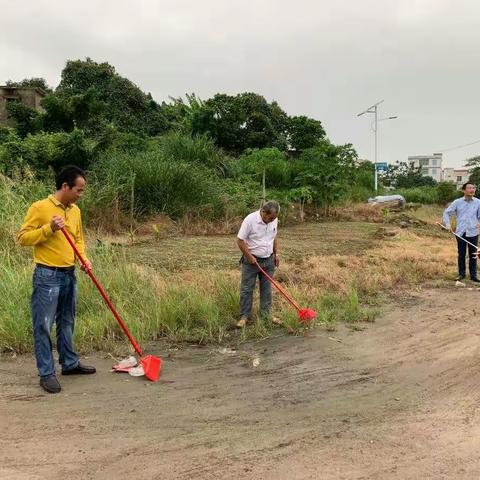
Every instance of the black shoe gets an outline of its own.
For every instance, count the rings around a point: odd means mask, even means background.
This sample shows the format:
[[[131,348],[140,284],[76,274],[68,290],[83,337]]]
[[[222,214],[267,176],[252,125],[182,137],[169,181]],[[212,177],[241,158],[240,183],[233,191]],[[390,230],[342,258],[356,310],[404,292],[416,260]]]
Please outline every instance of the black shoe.
[[[40,385],[43,389],[49,393],[58,393],[61,391],[61,387],[55,375],[53,375],[46,377],[42,377],[40,380]]]
[[[480,279],[476,277],[472,278],[471,277],[471,281],[475,283],[480,283]]]
[[[96,371],[95,367],[91,366],[83,365],[79,362],[78,364],[75,368],[67,370],[62,370],[62,375],[77,375],[92,374],[96,373]]]
[[[463,281],[465,278],[465,276],[459,275],[458,277],[457,275],[456,281]]]

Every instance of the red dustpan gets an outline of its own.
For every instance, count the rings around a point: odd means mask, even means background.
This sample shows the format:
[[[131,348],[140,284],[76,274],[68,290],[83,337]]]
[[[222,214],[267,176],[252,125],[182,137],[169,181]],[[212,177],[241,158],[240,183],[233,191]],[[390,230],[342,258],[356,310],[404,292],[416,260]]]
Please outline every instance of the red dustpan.
[[[279,292],[297,311],[297,315],[300,322],[307,322],[313,320],[317,316],[317,312],[311,309],[304,308],[302,309],[298,304],[283,288],[279,283],[275,280],[256,262],[256,264],[260,271],[274,286]]]
[[[73,249],[80,262],[100,293],[122,329],[128,338],[130,342],[139,356],[142,357],[142,351],[118,313],[104,290],[101,286],[91,270],[87,265],[86,262],[71,238],[64,228],[60,229]],[[150,380],[156,382],[160,375],[161,363],[161,359],[151,354],[139,359],[146,377]]]

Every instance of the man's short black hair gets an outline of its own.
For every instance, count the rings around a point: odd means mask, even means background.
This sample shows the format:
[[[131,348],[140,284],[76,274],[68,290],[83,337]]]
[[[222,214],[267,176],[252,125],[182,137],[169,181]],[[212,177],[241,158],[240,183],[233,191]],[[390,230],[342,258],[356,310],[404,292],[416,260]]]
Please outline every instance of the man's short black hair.
[[[465,190],[467,186],[467,185],[471,185],[475,187],[476,189],[476,185],[474,183],[470,182],[467,182],[462,185],[462,190]]]
[[[55,179],[56,189],[60,190],[63,184],[66,183],[71,188],[75,186],[76,179],[79,177],[86,179],[86,173],[80,168],[76,166],[72,165],[67,165],[61,169],[61,171],[57,174]]]

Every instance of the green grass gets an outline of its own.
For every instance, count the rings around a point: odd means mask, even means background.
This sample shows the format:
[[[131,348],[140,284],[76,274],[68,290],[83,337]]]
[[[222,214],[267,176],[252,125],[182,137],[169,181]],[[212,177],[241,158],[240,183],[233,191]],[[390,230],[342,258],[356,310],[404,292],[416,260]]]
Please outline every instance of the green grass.
[[[90,242],[97,247],[90,247],[89,252],[98,278],[134,335],[140,343],[160,338],[201,343],[241,342],[248,338],[269,336],[273,327],[268,320],[260,319],[254,327],[239,331],[234,328],[238,313],[240,271],[238,265],[239,254],[233,236],[212,237],[181,237],[124,247],[109,246],[104,243]],[[26,352],[31,350],[31,333],[30,306],[32,261],[28,249],[17,249],[0,269],[0,295],[5,301],[0,304],[0,351]],[[373,245],[370,239],[373,229],[371,225],[359,223],[326,223],[305,225],[283,229],[280,240],[282,247],[282,261],[300,263],[310,257],[340,251],[347,252],[353,244],[357,255]],[[79,294],[75,341],[81,351],[88,351],[93,349],[114,350],[124,344],[124,335],[88,277],[79,272]],[[359,321],[365,319],[356,297],[332,297],[316,289],[304,290],[293,284],[286,286],[301,304],[309,305],[321,312],[318,323],[327,326],[338,321]],[[301,332],[303,327],[297,323],[295,311],[274,291],[274,313],[282,318],[289,332]],[[258,306],[258,291],[254,302]]]
[[[93,262],[96,274],[134,335],[141,344],[164,337],[173,342],[220,343],[238,343],[254,337],[267,338],[275,327],[267,319],[259,319],[254,326],[240,331],[234,328],[238,313],[240,272],[238,261],[240,256],[234,235],[223,236],[173,237],[130,244],[126,246],[110,245],[105,238],[96,239],[91,231],[89,245],[89,256]],[[383,242],[395,242],[375,239],[377,224],[362,222],[326,222],[304,224],[280,228],[279,239],[282,265],[276,276],[301,306],[317,309],[318,317],[314,324],[328,330],[334,329],[337,322],[358,323],[372,320],[378,312],[378,297],[382,295],[386,271],[390,276],[389,282],[416,282],[428,275],[438,275],[438,267],[428,264],[428,271],[417,267],[418,260],[415,256],[415,238],[401,240],[396,247],[403,251],[407,245],[413,254],[398,265],[383,257],[385,252],[377,254]],[[44,195],[37,184],[26,181],[18,184],[0,182],[0,252],[2,258],[0,276],[0,351],[25,352],[32,350],[30,309],[31,279],[33,264],[30,249],[22,249],[15,244],[15,234],[31,201]],[[80,351],[126,349],[125,336],[88,277],[79,273],[79,296],[75,340]],[[283,319],[285,331],[300,334],[312,325],[305,326],[298,323],[295,311],[274,291],[273,314]],[[416,214],[433,217],[438,213],[430,211]],[[365,278],[365,269],[379,270]],[[402,266],[411,270],[396,274]],[[254,305],[259,305],[257,291]]]

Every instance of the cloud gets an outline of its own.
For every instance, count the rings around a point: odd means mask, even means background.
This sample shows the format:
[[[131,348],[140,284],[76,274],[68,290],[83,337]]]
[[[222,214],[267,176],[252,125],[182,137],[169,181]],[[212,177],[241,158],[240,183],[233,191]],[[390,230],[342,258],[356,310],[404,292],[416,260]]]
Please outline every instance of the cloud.
[[[399,115],[398,120],[380,123],[379,132],[379,159],[386,161],[405,160],[409,154],[422,154],[480,139],[476,126],[479,64],[476,60],[476,47],[480,39],[477,23],[480,7],[476,2],[464,0],[364,0],[360,2],[314,0],[204,0],[200,1],[114,0],[71,2],[47,0],[16,4],[0,0],[1,13],[9,22],[3,22],[0,38],[0,81],[40,75],[56,86],[66,60],[87,57],[113,64],[119,73],[128,77],[159,100],[193,91],[205,98],[219,92],[255,91],[277,101],[291,114],[307,114],[323,121],[329,136],[337,143],[352,142],[362,157],[373,158],[373,139],[368,118],[357,118],[356,114],[378,100],[385,99],[380,115]],[[478,153],[477,146],[446,152],[447,163],[459,165],[466,156]]]

